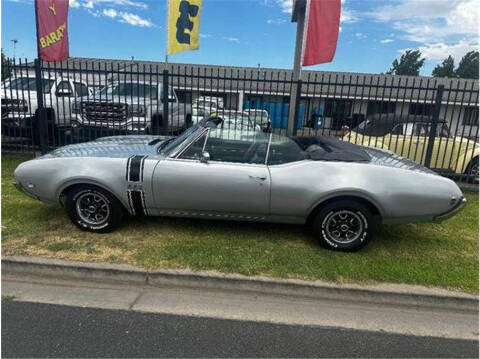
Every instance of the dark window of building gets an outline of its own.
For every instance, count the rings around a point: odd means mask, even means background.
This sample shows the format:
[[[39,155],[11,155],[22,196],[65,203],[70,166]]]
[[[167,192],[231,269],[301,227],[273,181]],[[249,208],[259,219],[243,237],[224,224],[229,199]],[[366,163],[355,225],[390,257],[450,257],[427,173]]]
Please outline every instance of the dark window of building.
[[[350,117],[352,110],[352,100],[330,99],[325,99],[325,107],[324,116],[327,117],[341,118]]]
[[[183,104],[191,104],[192,102],[192,93],[191,91],[179,90],[175,90],[179,102]]]
[[[477,126],[478,126],[479,122],[479,108],[477,107],[466,107],[464,111],[464,117],[463,115],[462,125]]]
[[[75,91],[77,96],[81,97],[89,95],[88,94],[88,89],[86,85],[82,83],[76,82],[74,82]]]
[[[367,105],[367,116],[377,114],[382,114],[395,113],[396,106],[396,102],[378,101],[369,101]]]
[[[424,116],[432,116],[433,112],[433,106],[432,104],[418,103],[411,103],[409,107],[409,114],[411,115]]]

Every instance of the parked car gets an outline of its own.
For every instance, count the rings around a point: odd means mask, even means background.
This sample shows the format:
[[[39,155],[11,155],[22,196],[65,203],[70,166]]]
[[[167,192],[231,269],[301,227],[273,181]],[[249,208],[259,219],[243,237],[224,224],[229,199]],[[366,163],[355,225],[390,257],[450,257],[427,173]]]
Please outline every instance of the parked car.
[[[20,133],[25,136],[30,137],[34,121],[37,117],[38,113],[38,100],[36,82],[36,77],[23,76],[21,77],[13,78],[9,81],[2,84],[1,96],[2,118],[2,130],[3,134],[14,133]],[[65,131],[70,130],[73,115],[71,105],[76,97],[83,96],[92,95],[93,91],[85,82],[63,77],[53,78],[44,78],[41,80],[48,125],[52,128],[49,131],[50,134],[57,134],[61,131]]]
[[[427,116],[384,114],[379,114],[371,116],[349,132],[348,127],[343,140],[363,145],[384,148],[419,163],[424,163],[426,155],[432,121],[431,117]],[[479,143],[463,137],[452,136],[448,126],[444,120],[440,120],[437,125],[434,140],[431,163],[432,167],[436,170],[446,171],[458,174],[468,174],[478,179],[479,175]]]
[[[205,118],[209,118],[209,115],[213,112],[224,109],[224,105],[223,98],[218,97],[206,96],[202,96],[192,102],[192,123],[195,124]]]
[[[252,122],[256,125],[260,126],[263,129],[270,129],[271,127],[271,119],[269,114],[266,110],[256,109],[245,109],[243,112],[247,114]]]
[[[210,114],[210,120],[213,118],[217,118],[221,119],[219,126],[225,129],[238,130],[242,130],[261,131],[262,129],[259,124],[255,124],[247,113],[241,111],[231,110],[224,110],[219,110]]]
[[[163,125],[163,90],[162,85],[152,82],[146,82],[131,80],[113,82],[91,96],[81,98],[76,101],[72,109],[76,116],[74,127],[74,134],[76,138],[86,140],[104,136],[122,133],[147,133],[158,132]],[[179,103],[174,88],[168,88],[169,107],[168,128],[172,133],[182,131],[191,125],[191,109],[189,105]]]
[[[125,213],[133,215],[163,216],[306,224],[312,225],[321,244],[330,250],[357,251],[372,238],[377,224],[441,221],[454,215],[464,207],[466,201],[456,183],[409,160],[383,150],[357,146],[343,141],[325,137],[289,137],[258,131],[228,130],[213,126],[207,121],[193,126],[177,137],[147,136],[114,136],[62,147],[36,159],[21,163],[14,172],[16,186],[24,193],[42,201],[63,206],[71,219],[80,229],[93,232],[110,232],[120,224]]]

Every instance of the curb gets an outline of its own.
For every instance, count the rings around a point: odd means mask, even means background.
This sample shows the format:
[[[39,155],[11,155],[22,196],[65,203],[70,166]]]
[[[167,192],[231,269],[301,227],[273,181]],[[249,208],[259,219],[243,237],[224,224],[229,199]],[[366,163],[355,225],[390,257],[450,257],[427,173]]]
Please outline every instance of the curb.
[[[38,257],[26,257],[8,256],[2,258],[2,272],[6,274],[49,277],[143,285],[154,287],[185,287],[201,289],[231,291],[245,291],[290,296],[298,296],[351,302],[356,301],[392,305],[396,305],[435,308],[459,311],[478,312],[479,297],[465,293],[449,291],[444,289],[405,285],[385,284],[363,286],[352,284],[337,284],[318,281],[288,280],[280,280],[257,276],[253,277],[231,274],[222,274],[215,272],[194,272],[186,270],[170,270],[148,271],[130,265],[89,262],[78,262]]]

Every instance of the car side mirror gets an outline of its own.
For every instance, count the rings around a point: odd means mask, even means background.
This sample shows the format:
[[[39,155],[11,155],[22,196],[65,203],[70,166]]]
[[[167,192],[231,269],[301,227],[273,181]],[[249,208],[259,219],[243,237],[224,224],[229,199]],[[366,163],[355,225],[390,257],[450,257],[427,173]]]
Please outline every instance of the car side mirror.
[[[210,160],[210,156],[209,152],[205,151],[204,151],[201,153],[200,162],[204,163],[208,163]]]

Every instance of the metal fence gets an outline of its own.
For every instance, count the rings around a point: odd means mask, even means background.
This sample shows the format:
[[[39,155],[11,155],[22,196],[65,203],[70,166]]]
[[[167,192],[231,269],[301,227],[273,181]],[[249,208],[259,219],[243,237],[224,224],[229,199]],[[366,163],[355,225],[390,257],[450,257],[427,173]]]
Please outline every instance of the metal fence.
[[[85,59],[74,59],[59,63],[6,59],[2,64],[2,151],[43,152],[65,145],[92,140],[103,136],[135,134],[175,135],[213,113],[222,118],[224,126],[287,134],[290,96],[297,96],[293,132],[288,135],[307,136],[330,136],[354,143],[386,149],[413,160],[444,175],[465,181],[475,181],[478,177],[478,81],[469,80],[304,71],[301,81],[294,82],[290,71],[281,70],[168,64],[128,61]]]

